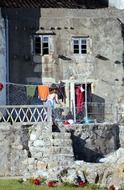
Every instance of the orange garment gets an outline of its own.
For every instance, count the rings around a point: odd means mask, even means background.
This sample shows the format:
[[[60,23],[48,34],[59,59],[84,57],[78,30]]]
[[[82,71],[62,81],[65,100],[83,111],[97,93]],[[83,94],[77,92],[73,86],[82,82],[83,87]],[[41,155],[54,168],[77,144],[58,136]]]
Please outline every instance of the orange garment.
[[[45,101],[45,99],[46,101],[49,94],[49,87],[44,85],[39,85],[38,88],[38,96],[40,99]]]

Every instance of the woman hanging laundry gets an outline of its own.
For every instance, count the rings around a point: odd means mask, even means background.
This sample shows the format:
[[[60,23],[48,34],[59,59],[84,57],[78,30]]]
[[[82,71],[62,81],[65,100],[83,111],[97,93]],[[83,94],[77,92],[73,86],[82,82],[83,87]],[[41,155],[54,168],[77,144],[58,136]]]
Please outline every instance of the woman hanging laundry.
[[[52,120],[54,125],[55,121],[58,117],[58,110],[54,108],[56,108],[56,104],[59,104],[58,97],[58,95],[56,89],[51,89],[53,88],[49,89],[49,94],[47,99],[46,106],[50,107],[52,111]]]
[[[58,104],[59,103],[58,99],[58,95],[56,91],[56,89],[49,89],[49,94],[47,98],[47,103],[46,101],[47,106],[51,107],[51,109],[55,109],[56,102]]]

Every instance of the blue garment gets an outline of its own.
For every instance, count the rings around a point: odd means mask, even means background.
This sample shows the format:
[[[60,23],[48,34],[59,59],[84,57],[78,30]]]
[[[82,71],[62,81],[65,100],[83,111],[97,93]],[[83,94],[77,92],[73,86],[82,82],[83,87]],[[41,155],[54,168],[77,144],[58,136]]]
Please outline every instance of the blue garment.
[[[47,100],[46,104],[44,104],[52,109],[52,110],[55,109],[55,99],[53,99],[49,100],[51,99]]]

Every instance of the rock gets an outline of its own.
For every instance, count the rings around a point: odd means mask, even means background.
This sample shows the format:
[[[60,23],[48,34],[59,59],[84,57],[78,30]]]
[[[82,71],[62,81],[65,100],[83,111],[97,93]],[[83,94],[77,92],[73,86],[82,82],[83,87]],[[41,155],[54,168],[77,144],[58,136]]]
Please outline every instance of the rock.
[[[37,135],[32,133],[31,133],[30,137],[30,141],[33,141],[37,139]]]
[[[40,161],[38,161],[36,166],[38,170],[42,170],[40,169],[46,170],[48,166],[48,164],[44,162]]]
[[[45,142],[42,140],[35,140],[33,144],[35,147],[41,146],[45,146]]]
[[[34,158],[29,158],[28,157],[27,162],[29,165],[34,164],[35,160]]]
[[[117,190],[118,189],[124,189],[124,163],[120,163],[122,164],[117,164],[114,170],[114,172],[112,178],[111,184],[114,184]]]
[[[35,173],[35,175],[46,178],[48,178],[48,172],[43,170],[37,170]]]
[[[103,158],[99,159],[98,161],[102,163],[123,163],[124,161],[124,155],[123,157],[124,153],[124,148],[119,148],[119,149],[107,155]]]

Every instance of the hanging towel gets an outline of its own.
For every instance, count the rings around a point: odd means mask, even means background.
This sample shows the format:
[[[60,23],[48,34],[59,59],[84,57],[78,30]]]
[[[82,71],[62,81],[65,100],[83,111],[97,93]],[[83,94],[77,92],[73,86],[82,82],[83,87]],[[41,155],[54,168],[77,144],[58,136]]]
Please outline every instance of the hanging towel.
[[[26,86],[27,96],[29,97],[33,97],[35,93],[36,87],[37,86],[29,85],[31,86]]]
[[[76,89],[75,94],[76,92],[76,101],[77,113],[79,113],[83,111],[84,103],[85,99],[84,101],[85,97],[84,90],[82,93],[80,86],[77,86]]]
[[[49,87],[44,85],[39,85],[38,88],[38,96],[41,100],[46,101],[49,94]]]

